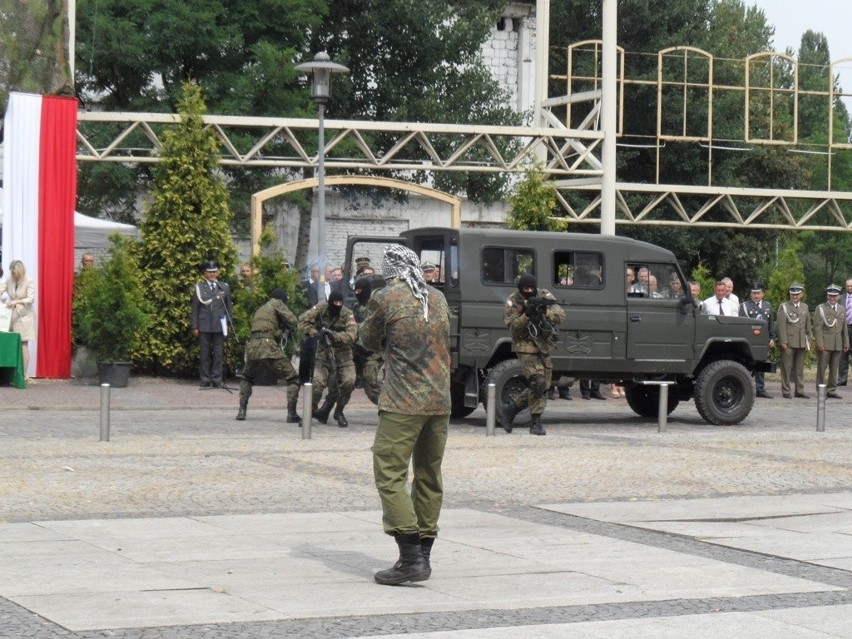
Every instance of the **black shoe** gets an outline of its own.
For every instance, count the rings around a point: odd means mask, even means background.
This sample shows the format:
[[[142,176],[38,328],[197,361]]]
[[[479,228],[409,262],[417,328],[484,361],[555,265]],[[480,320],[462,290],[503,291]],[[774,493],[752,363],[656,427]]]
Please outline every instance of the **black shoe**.
[[[782,393],[783,398],[789,399],[793,398],[792,397],[790,393]]]
[[[547,391],[547,392],[546,396],[548,401],[552,401],[556,399],[556,394],[555,390],[552,388]]]
[[[431,570],[424,560],[419,533],[397,535],[396,540],[400,553],[398,561],[389,569],[375,573],[374,578],[377,583],[384,585],[397,585],[408,582],[424,581],[430,578]]]
[[[571,401],[573,399],[570,394],[570,390],[566,389],[564,390],[560,390],[559,393],[559,398],[565,400]]]
[[[840,381],[836,384],[839,386],[847,386],[847,381],[845,380],[841,381]]]
[[[330,413],[333,406],[334,405],[325,400],[322,406],[314,410],[314,418],[318,421],[323,424],[327,424]]]
[[[599,400],[606,400],[606,398],[599,393],[593,393],[592,395],[591,393],[591,398]]]
[[[348,427],[348,421],[342,411],[343,410],[339,410],[334,413],[334,417],[337,422],[339,427],[342,428]]]
[[[592,396],[583,394],[582,397],[582,398],[586,400],[590,400]]]
[[[842,399],[842,396],[835,392],[830,392],[826,394],[827,399],[828,398],[837,399]]]
[[[503,428],[507,433],[511,433],[513,429],[513,425],[512,422],[521,409],[517,407],[515,403],[512,400],[502,403],[501,408],[502,419],[501,420],[501,424]]]
[[[797,398],[810,399],[810,396],[804,393],[796,393],[795,396]]]
[[[211,386],[211,382],[201,382],[200,386],[199,384],[199,389],[203,389],[210,388]]]
[[[546,435],[546,432],[541,423],[541,415],[533,415],[532,420],[531,426],[529,430],[530,434],[540,436]]]
[[[236,421],[242,421],[246,419],[247,405],[248,400],[246,398],[245,400],[241,399],[239,405],[238,413],[236,417]]]
[[[756,396],[756,397],[763,398],[771,399],[773,397],[765,391],[757,391]]]

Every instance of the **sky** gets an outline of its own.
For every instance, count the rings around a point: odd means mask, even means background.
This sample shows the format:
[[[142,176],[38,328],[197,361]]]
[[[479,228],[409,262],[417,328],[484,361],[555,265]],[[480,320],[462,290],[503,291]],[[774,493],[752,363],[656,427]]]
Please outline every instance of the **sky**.
[[[767,23],[775,27],[774,49],[783,52],[790,46],[797,55],[802,34],[809,29],[823,34],[827,38],[831,59],[835,61],[845,58],[852,58],[852,38],[849,33],[852,22],[852,0],[745,0],[746,6],[755,6],[763,10]],[[852,61],[846,61],[836,69],[844,93],[852,93]],[[844,103],[850,108],[850,98],[844,98]]]

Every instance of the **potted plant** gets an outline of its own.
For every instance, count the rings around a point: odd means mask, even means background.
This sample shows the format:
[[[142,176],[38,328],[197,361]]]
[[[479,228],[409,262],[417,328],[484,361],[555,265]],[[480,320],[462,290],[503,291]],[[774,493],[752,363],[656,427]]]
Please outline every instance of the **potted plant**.
[[[94,351],[97,359],[99,382],[122,388],[127,386],[130,370],[132,353],[152,321],[152,308],[140,279],[136,260],[132,252],[133,240],[113,236],[109,259],[101,266],[89,270],[76,293],[80,300],[75,300],[75,309],[78,313],[75,322],[80,341]]]

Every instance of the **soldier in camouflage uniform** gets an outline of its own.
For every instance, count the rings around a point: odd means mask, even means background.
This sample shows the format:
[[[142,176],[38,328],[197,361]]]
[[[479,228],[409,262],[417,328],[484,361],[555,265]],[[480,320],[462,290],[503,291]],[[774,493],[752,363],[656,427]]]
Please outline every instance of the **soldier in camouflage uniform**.
[[[375,580],[381,584],[392,585],[428,579],[431,574],[430,555],[437,532],[443,497],[441,466],[446,442],[451,405],[450,390],[450,329],[448,305],[442,293],[425,283],[417,255],[406,247],[392,244],[386,249],[383,261],[383,274],[387,282],[386,286],[374,292],[368,306],[368,314],[360,330],[359,341],[367,350],[385,352],[385,380],[378,399],[379,421],[372,449],[374,476],[382,505],[384,532],[395,537],[400,555],[395,566],[375,573]],[[413,461],[413,477],[410,495],[406,493],[409,461]]]
[[[541,423],[541,417],[546,405],[546,393],[551,384],[552,372],[551,353],[555,344],[555,333],[553,328],[565,320],[565,314],[551,293],[545,289],[538,289],[535,277],[529,274],[522,274],[518,281],[518,290],[507,299],[503,320],[512,333],[512,348],[522,366],[529,385],[516,397],[501,404],[503,429],[512,433],[512,423],[517,413],[528,407],[532,415],[530,433],[536,435],[546,435]],[[539,317],[537,310],[543,311]]]
[[[344,307],[342,294],[334,289],[330,294],[327,302],[318,304],[301,315],[298,321],[300,330],[306,337],[319,337],[313,375],[313,413],[315,418],[323,424],[327,423],[332,408],[337,405],[333,416],[341,428],[348,426],[348,421],[343,412],[350,399],[355,383],[355,370],[352,355],[352,347],[357,337],[357,324],[352,311]],[[329,377],[336,375],[336,384],[331,388],[322,407],[317,408],[324,391],[329,383]]]
[[[383,352],[369,352],[360,344],[356,343],[353,354],[356,361],[356,371],[358,367],[358,360],[360,360],[361,376],[364,391],[367,396],[374,404],[378,404],[378,400],[381,387],[379,380],[379,374],[384,361]],[[356,299],[352,309],[359,326],[363,323],[367,316],[367,305],[371,296],[372,286],[369,278],[364,277],[357,280],[354,285],[354,291]]]
[[[279,379],[285,379],[287,383],[288,412],[287,423],[300,423],[300,418],[296,411],[299,388],[298,374],[280,345],[281,338],[287,333],[292,333],[297,328],[297,318],[287,306],[287,293],[281,289],[275,289],[270,294],[270,299],[254,313],[251,323],[251,335],[246,348],[246,364],[240,386],[240,404],[236,420],[245,420],[247,405],[252,392],[255,374],[264,363],[274,371]]]

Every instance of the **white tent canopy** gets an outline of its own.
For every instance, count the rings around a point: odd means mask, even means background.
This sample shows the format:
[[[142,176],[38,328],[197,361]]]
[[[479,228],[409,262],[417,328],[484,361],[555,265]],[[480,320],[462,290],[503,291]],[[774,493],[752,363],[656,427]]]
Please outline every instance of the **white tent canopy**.
[[[74,216],[75,238],[75,248],[83,249],[98,248],[105,248],[110,245],[109,236],[116,232],[122,235],[137,236],[137,228],[133,225],[115,222],[91,217],[75,212]]]
[[[136,237],[137,229],[134,225],[115,222],[87,216],[76,211],[74,215],[75,239],[74,245],[76,249],[91,249],[106,248],[110,247],[109,236],[115,233]],[[3,197],[3,190],[0,186],[0,227],[2,227]]]

